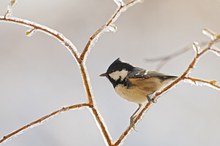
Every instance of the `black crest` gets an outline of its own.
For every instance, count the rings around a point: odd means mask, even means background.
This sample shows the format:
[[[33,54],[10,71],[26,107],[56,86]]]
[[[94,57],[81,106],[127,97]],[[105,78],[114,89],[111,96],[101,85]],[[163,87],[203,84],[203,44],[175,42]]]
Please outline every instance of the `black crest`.
[[[107,71],[107,74],[117,71],[119,71],[123,70],[123,69],[128,71],[132,71],[134,67],[131,65],[127,63],[121,61],[119,57],[118,59],[115,60],[109,67]]]

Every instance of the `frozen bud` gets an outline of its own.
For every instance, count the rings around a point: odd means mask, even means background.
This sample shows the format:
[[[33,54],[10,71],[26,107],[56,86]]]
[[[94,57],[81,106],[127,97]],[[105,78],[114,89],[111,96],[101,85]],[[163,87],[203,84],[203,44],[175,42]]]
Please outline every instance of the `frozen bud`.
[[[34,34],[35,30],[35,28],[31,28],[33,29],[30,29],[25,32],[26,36],[30,37]]]
[[[114,0],[115,3],[119,6],[124,6],[126,4],[122,1],[124,0]]]
[[[117,26],[113,24],[112,24],[110,25],[109,25],[107,29],[109,30],[107,31],[116,32],[117,30]]]
[[[209,29],[205,29],[207,28],[203,29],[202,33],[208,37],[212,40],[216,39],[217,35],[212,31]]]
[[[10,5],[11,7],[15,5],[16,4],[16,0],[10,0]]]

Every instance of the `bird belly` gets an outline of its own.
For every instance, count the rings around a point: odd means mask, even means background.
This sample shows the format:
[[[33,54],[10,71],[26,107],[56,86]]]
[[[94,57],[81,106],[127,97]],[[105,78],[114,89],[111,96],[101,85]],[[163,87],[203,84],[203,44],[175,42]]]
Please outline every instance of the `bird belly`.
[[[134,102],[140,104],[147,101],[147,95],[151,93],[148,92],[140,89],[141,88],[136,87],[126,88],[128,87],[120,84],[116,86],[115,89],[116,93],[122,97],[123,98],[131,102]]]
[[[129,78],[129,81],[132,83],[130,87],[125,86],[122,84],[117,85],[115,88],[116,93],[125,99],[131,102],[134,102],[140,104],[147,101],[147,96],[148,96],[152,94],[156,91],[160,90],[163,88],[172,81],[175,79],[165,80],[167,81],[161,81],[160,79],[151,77],[153,78],[146,79],[138,78]]]

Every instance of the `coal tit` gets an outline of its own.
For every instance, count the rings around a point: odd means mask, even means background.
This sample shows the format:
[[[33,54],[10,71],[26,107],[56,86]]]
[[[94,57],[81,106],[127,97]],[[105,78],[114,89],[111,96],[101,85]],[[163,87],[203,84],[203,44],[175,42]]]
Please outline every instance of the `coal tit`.
[[[138,109],[134,112],[130,119],[130,123],[132,127],[133,123],[133,122],[136,116],[135,115],[139,110],[144,103],[149,102],[153,102],[150,96],[157,91],[160,90],[167,85],[177,78],[177,76],[173,76],[167,75],[153,71],[147,71],[144,69],[137,67],[135,67],[127,63],[123,62],[118,58],[111,64],[107,70],[107,72],[100,75],[101,76],[107,77],[108,79],[112,84],[117,94],[124,98],[125,99],[131,102],[137,103],[139,105]]]

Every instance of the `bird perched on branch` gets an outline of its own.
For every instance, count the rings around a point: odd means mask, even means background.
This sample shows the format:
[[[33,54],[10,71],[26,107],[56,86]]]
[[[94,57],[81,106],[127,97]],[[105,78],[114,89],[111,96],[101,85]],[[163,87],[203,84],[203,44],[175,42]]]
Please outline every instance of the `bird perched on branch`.
[[[134,120],[136,116],[135,114],[136,114],[144,103],[149,102],[155,102],[151,99],[151,95],[157,91],[160,90],[167,85],[177,78],[177,76],[166,75],[155,71],[147,71],[144,69],[137,67],[135,67],[127,63],[123,62],[118,58],[111,64],[107,70],[107,72],[100,75],[101,76],[107,77],[108,79],[112,84],[117,94],[124,98],[125,99],[131,102],[137,103],[139,105],[138,109],[134,112],[130,118],[130,126],[134,127]]]

